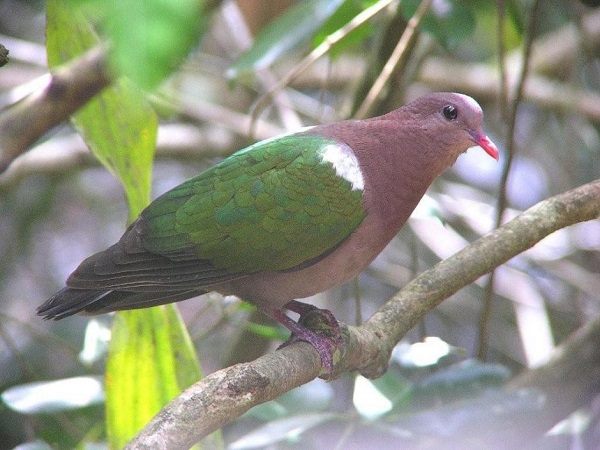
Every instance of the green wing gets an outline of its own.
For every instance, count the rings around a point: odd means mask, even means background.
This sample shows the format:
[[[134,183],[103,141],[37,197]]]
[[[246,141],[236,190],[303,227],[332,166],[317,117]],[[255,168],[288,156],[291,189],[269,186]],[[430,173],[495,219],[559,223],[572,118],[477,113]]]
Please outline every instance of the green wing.
[[[137,225],[143,245],[150,252],[167,256],[175,260],[204,260],[215,268],[232,274],[291,269],[327,254],[348,237],[359,225],[365,216],[362,201],[363,190],[353,189],[348,181],[337,175],[331,163],[322,161],[321,154],[327,146],[344,144],[305,134],[298,134],[261,142],[238,152],[212,168],[159,197],[143,212]]]

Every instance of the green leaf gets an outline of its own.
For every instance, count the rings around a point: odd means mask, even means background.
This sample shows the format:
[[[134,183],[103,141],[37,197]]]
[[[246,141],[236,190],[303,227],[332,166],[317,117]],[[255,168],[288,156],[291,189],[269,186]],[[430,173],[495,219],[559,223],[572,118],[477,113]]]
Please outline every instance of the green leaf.
[[[72,117],[73,123],[99,161],[122,182],[129,204],[130,222],[150,201],[151,173],[157,131],[157,118],[141,91],[124,78],[115,82],[92,100]],[[70,8],[64,0],[49,0],[47,4],[47,33],[46,38],[49,63],[51,67],[64,63],[98,45],[99,41],[92,29],[79,10]]]
[[[421,24],[421,28],[434,36],[445,48],[450,49],[456,48],[462,41],[472,34],[475,29],[475,21],[473,12],[462,0],[441,0],[433,3]],[[403,0],[400,5],[400,9],[404,17],[408,20],[415,12],[421,2],[420,0]]]
[[[92,101],[73,117],[73,122],[98,159],[120,180],[123,185],[129,206],[129,221],[133,220],[149,202],[150,198],[152,165],[156,141],[157,121],[154,111],[150,107],[141,91],[125,79],[114,82],[111,88]]]
[[[46,2],[46,46],[48,63],[51,68],[58,66],[82,54],[86,51],[99,44],[99,39],[92,29],[90,25],[78,10],[71,9],[64,0],[50,0]]]
[[[106,389],[107,432],[111,448],[122,448],[147,422],[165,404],[200,377],[200,370],[193,346],[176,309],[172,304],[163,307],[118,313],[114,321],[105,381]],[[142,91],[125,79],[119,79],[89,103],[73,117],[73,122],[95,155],[122,183],[128,200],[130,222],[149,203],[151,172],[157,129],[157,120]],[[54,66],[68,61],[99,43],[91,27],[78,9],[69,8],[64,0],[47,0],[47,45],[50,64]]]
[[[334,12],[342,2],[342,0],[306,0],[297,3],[263,29],[256,38],[252,47],[241,56],[237,61],[227,72],[228,78],[235,78],[257,69],[267,67],[285,53],[308,41],[319,28]]]
[[[112,67],[118,74],[126,76],[141,88],[151,90],[173,72],[198,42],[206,23],[203,16],[203,0],[67,0],[69,5],[75,10],[81,10],[97,24],[111,45],[109,58]]]
[[[391,401],[395,408],[408,404],[412,395],[413,383],[405,378],[399,373],[391,369],[382,376],[371,381],[376,388],[387,398]]]
[[[179,65],[198,41],[205,24],[202,15],[203,0],[109,0],[105,6],[111,10],[104,28],[112,43],[110,58],[118,73],[126,75],[143,89],[153,89]]]
[[[507,16],[510,21],[516,30],[519,36],[522,36],[525,32],[525,21],[523,17],[524,15],[522,10],[523,6],[518,2],[514,0],[509,0],[506,5],[507,12]]]
[[[165,404],[198,379],[201,375],[192,343],[174,305],[119,313],[115,318],[112,334],[110,357],[107,363],[106,382],[107,429],[111,448],[122,448]]]
[[[378,0],[345,0],[343,3],[327,21],[323,25],[313,40],[314,47],[318,46],[329,36],[347,24],[355,17],[363,11],[374,4]],[[373,23],[367,22],[358,27],[348,34],[331,48],[329,54],[333,57],[337,56],[347,49],[361,42],[372,34],[374,27]]]

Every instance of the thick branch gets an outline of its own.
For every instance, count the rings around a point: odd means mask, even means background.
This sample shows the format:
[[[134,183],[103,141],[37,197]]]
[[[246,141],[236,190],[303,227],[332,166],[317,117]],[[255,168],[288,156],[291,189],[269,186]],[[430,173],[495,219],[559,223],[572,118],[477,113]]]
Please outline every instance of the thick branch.
[[[301,342],[266,355],[250,363],[239,364],[216,372],[190,387],[161,410],[133,441],[128,445],[127,449],[187,449],[207,435],[245,412],[252,407],[273,399],[296,387],[312,380],[318,376],[320,369],[320,358],[309,344]]]
[[[346,344],[336,368],[336,373],[348,370],[360,370],[364,375],[372,377],[380,375],[385,371],[391,350],[400,339],[431,309],[457,291],[491,270],[533,246],[542,239],[555,231],[575,223],[591,220],[600,216],[600,180],[541,202],[505,225],[422,274],[409,283],[362,326],[343,328]],[[316,377],[321,369],[320,358],[309,344],[297,343],[248,363],[236,365],[214,373],[192,386],[166,406],[129,444],[128,449],[164,448],[175,449],[186,448],[240,415],[252,407],[274,398]]]
[[[10,163],[45,133],[55,126],[64,121],[94,96],[108,85],[110,81],[106,69],[106,53],[104,49],[98,48],[88,52],[67,66],[48,76],[48,81],[44,87],[38,91],[31,94],[0,114],[0,174],[11,164]]]
[[[372,332],[386,336],[385,341],[395,344],[430,310],[463,287],[471,283],[500,265],[531,247],[548,235],[560,229],[576,223],[591,220],[600,216],[600,179],[539,203],[506,224],[420,275],[409,283],[375,313],[363,327]]]

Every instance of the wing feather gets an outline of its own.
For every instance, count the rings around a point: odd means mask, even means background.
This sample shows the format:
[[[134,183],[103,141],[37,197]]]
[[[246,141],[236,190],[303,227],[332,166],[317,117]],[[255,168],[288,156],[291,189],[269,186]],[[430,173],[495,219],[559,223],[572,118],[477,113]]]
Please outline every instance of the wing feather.
[[[318,260],[338,246],[359,226],[365,215],[362,203],[362,190],[352,190],[350,183],[337,175],[331,163],[322,160],[321,154],[325,146],[345,145],[301,133],[260,143],[238,152],[219,164],[164,194],[154,201],[129,228],[117,244],[85,260],[69,279],[66,285],[76,289],[143,291],[154,288],[158,292],[199,291],[214,284],[262,271],[293,270]]]

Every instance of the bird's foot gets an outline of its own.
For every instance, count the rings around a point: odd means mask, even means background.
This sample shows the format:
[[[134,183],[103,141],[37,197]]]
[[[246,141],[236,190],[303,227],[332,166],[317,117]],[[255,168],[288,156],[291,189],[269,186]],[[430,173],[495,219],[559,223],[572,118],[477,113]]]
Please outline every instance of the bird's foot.
[[[292,334],[288,340],[282,344],[279,348],[284,347],[298,341],[304,341],[309,343],[313,346],[320,356],[324,367],[329,377],[332,378],[336,353],[340,351],[342,347],[343,341],[341,337],[340,327],[338,322],[330,311],[325,309],[321,309],[314,306],[296,301],[293,301],[284,306],[288,309],[299,314],[300,318],[296,322],[279,310],[271,312],[271,316],[290,330]]]

